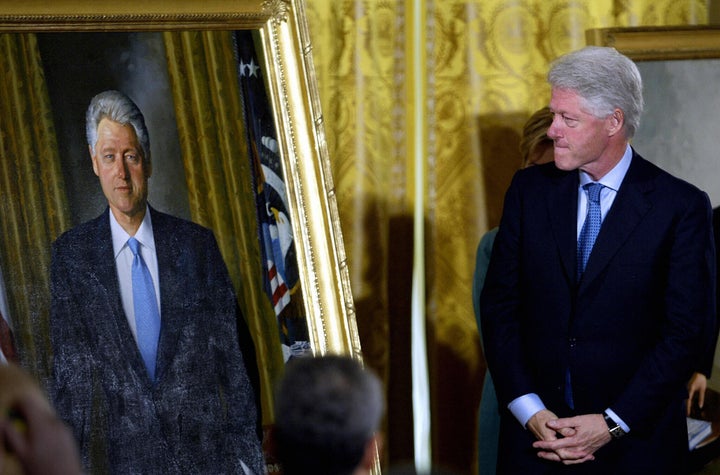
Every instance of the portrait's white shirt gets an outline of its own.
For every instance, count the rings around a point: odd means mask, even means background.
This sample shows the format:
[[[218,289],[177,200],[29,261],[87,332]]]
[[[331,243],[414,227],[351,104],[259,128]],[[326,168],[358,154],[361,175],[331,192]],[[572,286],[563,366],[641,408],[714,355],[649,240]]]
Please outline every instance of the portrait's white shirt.
[[[110,223],[116,267],[122,304],[133,336],[137,343],[137,334],[135,320],[132,289],[132,276],[131,272],[134,256],[127,243],[130,236],[119,224],[110,210]],[[149,208],[147,208],[144,218],[134,237],[141,245],[139,250],[150,272],[155,290],[155,295],[160,315],[162,315],[162,310],[160,304],[158,263]]]

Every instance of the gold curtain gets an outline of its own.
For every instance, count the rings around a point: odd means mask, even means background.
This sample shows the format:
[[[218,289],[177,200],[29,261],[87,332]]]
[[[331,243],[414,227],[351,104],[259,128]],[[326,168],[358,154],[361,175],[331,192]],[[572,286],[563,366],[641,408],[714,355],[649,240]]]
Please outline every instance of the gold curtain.
[[[472,309],[471,283],[477,243],[484,232],[498,223],[504,191],[519,163],[517,145],[521,126],[528,115],[550,100],[545,75],[551,59],[585,45],[585,31],[593,27],[698,24],[707,23],[706,1],[642,0],[464,0],[427,2],[410,0],[307,0],[307,11],[318,82],[363,351],[366,362],[383,376],[388,392],[387,458],[391,464],[413,459],[409,366],[410,286],[412,271],[412,210],[416,200],[412,175],[419,166],[425,170],[424,194],[426,309],[431,394],[433,462],[461,473],[475,473],[476,416],[485,368]],[[415,110],[409,100],[419,87],[424,93],[426,112]],[[412,155],[417,140],[422,140],[427,153],[422,162],[416,164]],[[411,133],[418,122],[426,123],[423,138]],[[420,77],[412,74],[419,60],[426,65]],[[413,43],[417,17],[422,44]],[[411,54],[415,47],[423,52],[419,59]]]
[[[10,317],[23,366],[42,378],[48,375],[50,360],[49,325],[49,276],[50,244],[69,224],[68,210],[49,97],[45,82],[36,36],[32,34],[1,34],[0,39],[0,128],[0,228],[0,263],[7,292]]]
[[[263,298],[262,273],[253,190],[249,179],[251,173],[239,91],[236,61],[234,55],[232,34],[228,32],[189,31],[163,33],[175,106],[175,111],[188,189],[192,220],[213,230],[233,281],[244,314],[254,338],[260,373],[263,417],[265,423],[272,422],[272,397],[274,380],[282,371],[283,364],[274,312],[268,300]]]

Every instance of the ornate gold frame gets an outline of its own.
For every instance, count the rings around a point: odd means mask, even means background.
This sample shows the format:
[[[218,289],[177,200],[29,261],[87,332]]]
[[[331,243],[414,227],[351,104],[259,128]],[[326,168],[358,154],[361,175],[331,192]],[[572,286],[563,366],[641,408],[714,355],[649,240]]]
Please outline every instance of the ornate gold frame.
[[[297,254],[311,346],[315,355],[330,352],[360,355],[360,346],[340,226],[311,54],[311,49],[302,0],[207,0],[203,2],[192,0],[127,0],[123,2],[99,2],[92,0],[29,0],[21,2],[0,0],[0,32],[166,31],[171,30],[229,30],[248,29],[257,30],[262,42],[266,72],[284,168],[294,234],[297,244]]]
[[[695,59],[720,58],[720,26],[679,26],[677,27],[636,27],[591,29],[586,31],[586,40],[588,45],[611,46],[636,61]]]

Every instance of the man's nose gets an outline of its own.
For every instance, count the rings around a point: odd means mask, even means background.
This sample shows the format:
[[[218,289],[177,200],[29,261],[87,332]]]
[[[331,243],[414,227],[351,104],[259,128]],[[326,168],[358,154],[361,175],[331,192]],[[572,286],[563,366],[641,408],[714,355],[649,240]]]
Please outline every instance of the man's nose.
[[[556,125],[556,119],[553,119],[553,120],[546,133],[549,138],[553,140],[557,139],[559,136],[559,131],[557,126]]]
[[[115,161],[115,171],[118,177],[123,178],[127,177],[128,171],[127,165],[124,158],[122,157],[121,157]]]

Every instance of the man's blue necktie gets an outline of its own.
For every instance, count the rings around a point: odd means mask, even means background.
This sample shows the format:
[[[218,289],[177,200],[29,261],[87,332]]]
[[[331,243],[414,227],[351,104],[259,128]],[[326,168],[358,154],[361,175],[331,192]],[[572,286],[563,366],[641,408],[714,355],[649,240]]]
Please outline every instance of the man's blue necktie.
[[[586,218],[579,236],[577,248],[577,277],[579,281],[586,267],[592,249],[601,227],[602,219],[600,203],[600,195],[603,185],[599,183],[591,182],[582,186],[588,195],[588,205]]]
[[[155,372],[157,349],[160,331],[160,316],[153,283],[151,275],[139,251],[139,242],[132,236],[127,242],[134,256],[132,267],[132,281],[133,301],[137,334],[137,344],[151,380],[155,381]]]
[[[577,245],[577,281],[579,282],[583,274],[596,239],[599,233],[602,221],[600,201],[600,195],[603,185],[599,183],[592,182],[583,185],[583,189],[587,192],[588,198],[587,214],[585,221],[581,230]],[[574,404],[570,369],[566,369],[565,394],[565,401],[571,409],[574,409]]]

